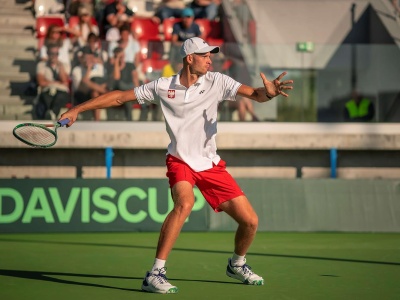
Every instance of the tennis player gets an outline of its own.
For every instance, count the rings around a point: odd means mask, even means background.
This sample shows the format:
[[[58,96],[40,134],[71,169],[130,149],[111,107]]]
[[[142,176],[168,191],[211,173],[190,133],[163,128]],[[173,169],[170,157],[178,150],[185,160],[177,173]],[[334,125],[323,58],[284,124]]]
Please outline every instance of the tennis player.
[[[159,104],[165,118],[166,128],[171,140],[166,157],[167,173],[174,203],[174,207],[165,220],[161,229],[153,267],[145,276],[141,290],[157,293],[176,293],[179,289],[170,283],[166,276],[166,261],[186,219],[190,214],[194,204],[193,185],[197,186],[209,204],[215,212],[225,212],[237,222],[238,226],[235,237],[233,255],[228,260],[226,275],[249,285],[264,285],[264,279],[252,271],[246,263],[245,256],[255,236],[258,224],[258,217],[249,201],[234,179],[226,170],[225,163],[216,152],[217,114],[218,104],[224,100],[234,101],[237,95],[259,102],[266,102],[279,95],[287,97],[286,91],[292,89],[292,80],[281,81],[286,71],[270,82],[262,73],[260,74],[264,87],[254,88],[240,83],[228,76],[217,72],[209,72],[211,61],[211,53],[219,53],[219,47],[209,45],[200,38],[195,37],[185,41],[181,47],[180,52],[183,62],[183,67],[178,74],[167,78],[163,77],[128,91],[113,91],[87,101],[72,108],[61,116],[61,119],[69,118],[69,127],[76,121],[78,114],[84,111],[123,105],[127,101],[138,101],[141,105],[147,102]]]

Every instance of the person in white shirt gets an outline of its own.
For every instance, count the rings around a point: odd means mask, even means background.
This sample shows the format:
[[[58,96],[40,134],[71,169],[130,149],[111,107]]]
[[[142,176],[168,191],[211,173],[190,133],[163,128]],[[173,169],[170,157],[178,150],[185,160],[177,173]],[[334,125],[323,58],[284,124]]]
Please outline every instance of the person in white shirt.
[[[225,163],[216,152],[217,114],[218,104],[224,100],[235,101],[236,95],[249,98],[258,102],[266,102],[279,95],[287,97],[286,90],[292,89],[292,80],[280,81],[287,72],[284,72],[273,81],[269,81],[264,74],[260,74],[264,87],[254,88],[240,83],[228,76],[217,72],[208,72],[211,65],[211,54],[219,52],[219,47],[209,46],[202,38],[194,37],[185,41],[180,50],[184,67],[174,76],[167,78],[163,77],[128,91],[113,91],[76,106],[63,114],[60,119],[70,119],[67,126],[71,126],[76,120],[79,113],[89,110],[118,106],[129,101],[136,101],[142,104],[148,102],[160,105],[166,124],[167,131],[171,140],[166,161],[168,178],[174,203],[174,207],[165,220],[162,226],[153,267],[146,275],[143,281],[142,290],[157,293],[176,293],[179,289],[167,281],[165,263],[186,219],[190,214],[194,204],[193,186],[196,185],[212,208],[217,212],[224,211],[239,224],[236,232],[234,252],[228,263],[226,274],[246,284],[255,285],[264,285],[263,278],[254,273],[246,263],[245,256],[255,236],[258,224],[258,218],[248,199],[235,181],[225,168]]]

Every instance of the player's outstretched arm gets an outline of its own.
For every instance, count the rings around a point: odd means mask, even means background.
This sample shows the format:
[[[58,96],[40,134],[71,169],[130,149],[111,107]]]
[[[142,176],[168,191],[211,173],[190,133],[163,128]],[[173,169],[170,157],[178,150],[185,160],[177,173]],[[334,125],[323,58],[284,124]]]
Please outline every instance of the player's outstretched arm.
[[[78,114],[85,111],[98,109],[111,107],[115,106],[119,106],[126,102],[132,101],[136,101],[136,97],[133,90],[123,91],[116,90],[91,99],[80,104],[72,108],[60,116],[60,120],[69,118],[70,122],[67,125],[67,127],[71,126],[76,120],[78,116]]]
[[[293,89],[293,80],[287,80],[281,81],[283,77],[288,73],[283,71],[275,80],[269,81],[263,73],[259,73],[263,82],[264,87],[256,88],[250,87],[246,85],[241,85],[238,91],[238,95],[243,96],[249,98],[258,102],[265,102],[270,100],[274,97],[281,95],[285,97],[289,96],[285,91]]]

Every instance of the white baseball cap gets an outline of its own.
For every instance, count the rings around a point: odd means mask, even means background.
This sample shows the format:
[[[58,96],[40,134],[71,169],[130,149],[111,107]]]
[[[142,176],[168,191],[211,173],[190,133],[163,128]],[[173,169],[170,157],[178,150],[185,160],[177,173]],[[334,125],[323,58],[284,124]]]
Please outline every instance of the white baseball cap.
[[[217,46],[210,46],[207,42],[202,39],[197,37],[192,37],[194,38],[187,39],[183,44],[181,47],[180,52],[181,57],[183,58],[190,54],[197,53],[208,53],[206,52],[214,53],[218,53],[221,49]]]

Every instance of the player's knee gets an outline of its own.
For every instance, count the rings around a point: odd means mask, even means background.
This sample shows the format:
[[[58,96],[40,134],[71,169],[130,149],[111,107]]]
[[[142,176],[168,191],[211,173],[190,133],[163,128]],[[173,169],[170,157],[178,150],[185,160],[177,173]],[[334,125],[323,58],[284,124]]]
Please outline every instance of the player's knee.
[[[175,211],[181,214],[188,215],[189,215],[194,205],[194,202],[190,201],[182,201],[175,203],[174,208]]]
[[[255,214],[253,214],[247,218],[242,224],[243,225],[247,227],[249,231],[256,231],[258,227],[258,216]]]

